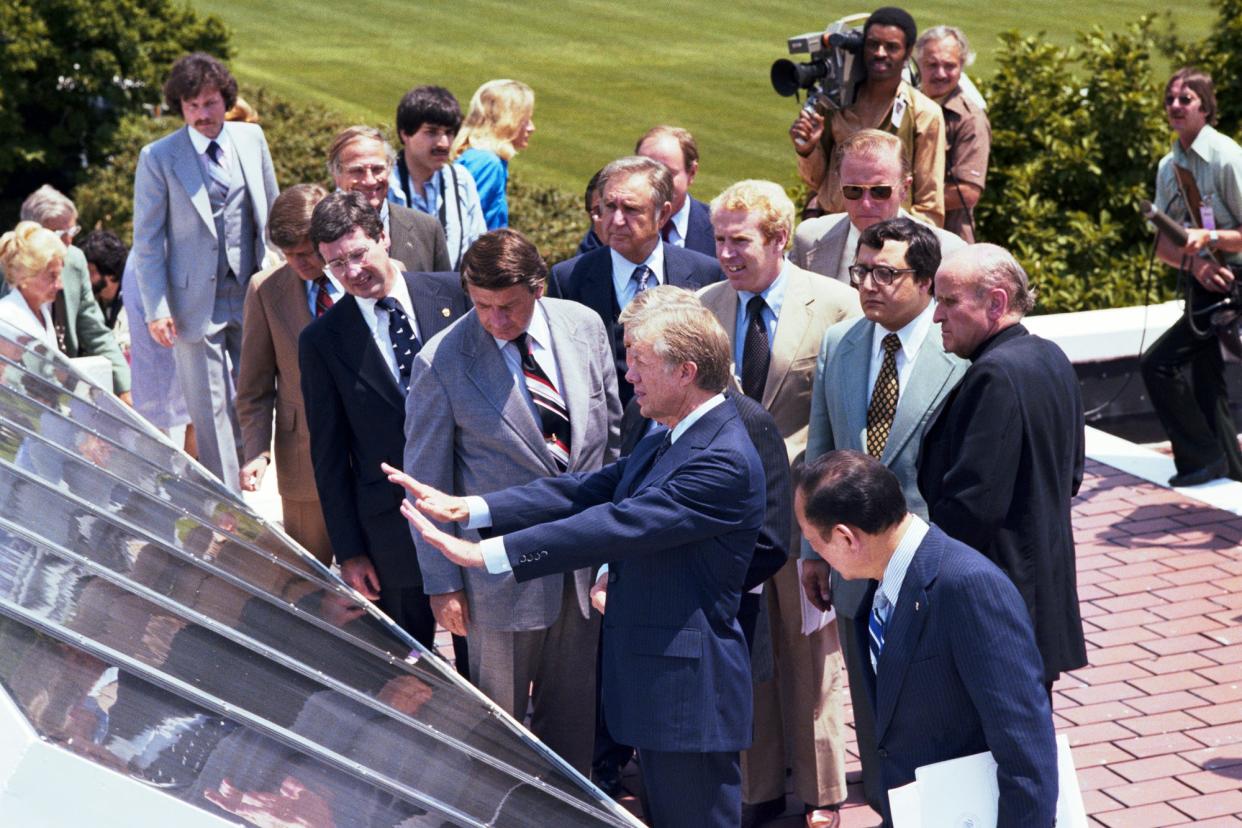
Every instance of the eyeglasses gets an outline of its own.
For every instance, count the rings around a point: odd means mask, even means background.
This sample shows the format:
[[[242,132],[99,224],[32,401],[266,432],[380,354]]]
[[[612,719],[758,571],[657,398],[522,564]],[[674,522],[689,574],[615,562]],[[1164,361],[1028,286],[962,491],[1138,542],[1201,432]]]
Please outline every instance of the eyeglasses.
[[[894,268],[884,265],[866,266],[868,265],[855,264],[848,268],[851,286],[859,288],[869,274],[875,283],[882,286],[887,286],[892,284],[898,274],[915,272],[915,268]]]
[[[54,231],[65,243],[69,243],[81,230],[81,226],[76,224],[68,229],[58,231]]]
[[[842,185],[841,189],[844,198],[851,201],[860,199],[865,191],[870,192],[873,199],[880,201],[888,200],[892,195],[895,188],[891,185],[876,185],[872,186],[854,185]]]
[[[385,176],[389,173],[389,165],[358,165],[345,168],[342,171],[348,178],[360,180],[365,179],[368,171],[373,178],[379,179]]]
[[[370,247],[356,249],[342,257],[326,262],[325,266],[325,270],[338,277],[348,273],[352,267],[361,266],[370,252]]]
[[[1190,106],[1196,99],[1191,95],[1187,94],[1183,94],[1178,96],[1174,96],[1170,95],[1166,97],[1164,102],[1166,107],[1170,106],[1175,102],[1176,102],[1183,106]]]

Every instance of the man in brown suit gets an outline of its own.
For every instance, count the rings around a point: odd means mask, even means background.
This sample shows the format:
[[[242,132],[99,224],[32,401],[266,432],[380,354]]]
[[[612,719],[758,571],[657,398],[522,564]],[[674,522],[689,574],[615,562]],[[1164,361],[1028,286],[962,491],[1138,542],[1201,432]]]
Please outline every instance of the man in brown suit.
[[[268,232],[272,243],[283,252],[287,263],[252,277],[244,303],[242,344],[236,406],[242,434],[244,464],[239,481],[242,491],[256,491],[272,459],[273,417],[275,413],[275,455],[285,531],[326,565],[331,565],[332,551],[316,490],[309,449],[309,435],[301,390],[297,340],[302,330],[344,293],[323,268],[323,262],[309,238],[310,219],[315,206],[327,193],[314,184],[300,184],[286,190],[275,200],[269,213]]]
[[[763,181],[743,181],[729,187],[711,203],[718,261],[728,281],[706,286],[699,294],[704,305],[716,316],[730,337],[735,367],[743,391],[767,408],[782,433],[790,464],[800,459],[805,450],[816,359],[824,332],[835,323],[861,313],[857,292],[838,281],[802,269],[783,259],[793,228],[794,206],[779,184]],[[835,806],[846,798],[842,697],[843,667],[835,624],[829,623],[804,636],[801,593],[796,559],[791,558],[764,586],[776,664],[774,680],[755,684],[755,737],[753,746],[742,754],[743,798],[754,825],[784,812],[786,754],[792,757],[794,792],[806,806],[808,824],[816,827],[836,825]],[[791,549],[801,544],[793,514],[789,516]]]

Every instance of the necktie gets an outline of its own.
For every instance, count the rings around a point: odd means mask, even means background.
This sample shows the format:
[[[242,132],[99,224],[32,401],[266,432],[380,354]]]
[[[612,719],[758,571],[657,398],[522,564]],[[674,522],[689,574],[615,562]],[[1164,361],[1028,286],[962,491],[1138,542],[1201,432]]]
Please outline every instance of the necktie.
[[[889,333],[881,340],[884,354],[880,371],[878,375],[867,414],[867,453],[878,459],[881,456],[889,436],[898,400],[899,390],[895,358],[896,353],[902,348],[900,340],[896,333]]]
[[[631,479],[630,486],[630,494],[635,493],[654,467],[669,449],[671,446],[671,430],[666,430],[660,444],[644,466],[640,473],[636,473]]]
[[[770,364],[770,345],[767,327],[762,317],[762,311],[767,306],[762,296],[756,295],[751,298],[747,304],[747,319],[746,332],[743,346],[742,389],[745,394],[755,400],[761,400]]]
[[[873,670],[877,669],[880,655],[883,648],[887,622],[892,608],[884,594],[877,588],[874,598],[868,624],[869,640],[869,648]]]
[[[568,412],[565,402],[544,370],[534,358],[529,338],[525,331],[512,341],[521,356],[521,366],[529,393],[539,415],[541,429],[548,447],[560,471],[566,471],[569,462],[571,429]]]
[[[390,296],[377,301],[377,307],[387,310],[388,316],[390,341],[395,355],[400,379],[399,383],[403,391],[408,391],[409,381],[414,357],[421,347],[420,343],[415,334],[413,326],[397,300]]]
[[[209,191],[212,204],[218,206],[223,204],[227,197],[229,189],[228,173],[223,164],[222,147],[214,140],[208,144],[207,152],[210,162],[206,165],[209,177]]]
[[[321,316],[332,307],[334,301],[328,291],[329,281],[327,275],[321,275],[314,280],[317,287],[315,310],[316,319]]]
[[[635,283],[636,287],[636,294],[643,292],[651,286],[650,282],[654,274],[652,270],[645,265],[639,265],[634,270],[631,276],[631,281]]]

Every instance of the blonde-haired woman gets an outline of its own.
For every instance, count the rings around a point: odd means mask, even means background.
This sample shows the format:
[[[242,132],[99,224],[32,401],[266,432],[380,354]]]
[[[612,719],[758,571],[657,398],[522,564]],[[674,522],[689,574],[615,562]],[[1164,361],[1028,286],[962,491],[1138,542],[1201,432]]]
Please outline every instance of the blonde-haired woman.
[[[41,340],[52,350],[60,350],[52,316],[51,305],[62,286],[61,277],[66,251],[65,245],[55,233],[32,221],[22,221],[14,229],[0,237],[0,266],[11,289],[0,301],[0,319],[24,333]]]
[[[501,79],[486,82],[476,90],[471,100],[468,113],[454,141],[450,156],[468,169],[476,183],[488,231],[508,226],[507,184],[509,159],[528,146],[530,135],[536,130],[533,120],[534,94],[532,89],[520,81]]]

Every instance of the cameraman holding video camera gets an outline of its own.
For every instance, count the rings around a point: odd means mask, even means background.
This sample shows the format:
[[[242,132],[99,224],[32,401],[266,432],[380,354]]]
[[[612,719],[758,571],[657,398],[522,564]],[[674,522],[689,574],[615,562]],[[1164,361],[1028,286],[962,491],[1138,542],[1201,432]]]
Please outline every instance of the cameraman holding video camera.
[[[1242,457],[1229,404],[1220,345],[1207,312],[1193,313],[1227,298],[1242,260],[1242,146],[1216,130],[1217,110],[1212,77],[1193,68],[1182,68],[1166,84],[1164,104],[1170,126],[1177,135],[1170,153],[1160,160],[1156,182],[1156,207],[1189,229],[1184,247],[1162,232],[1156,251],[1160,259],[1187,274],[1186,313],[1145,352],[1141,361],[1142,375],[1153,406],[1170,439],[1177,472],[1168,482],[1173,486],[1194,486],[1225,476],[1242,481]]]
[[[850,105],[832,112],[827,123],[821,111],[803,110],[789,130],[798,158],[798,171],[803,180],[817,192],[818,209],[826,213],[842,212],[843,208],[835,147],[848,136],[862,129],[875,128],[895,134],[902,140],[914,180],[905,206],[916,216],[936,226],[943,225],[945,214],[944,196],[945,130],[941,107],[901,78],[917,36],[915,21],[904,9],[888,6],[874,11],[864,23],[862,53],[866,73]]]

